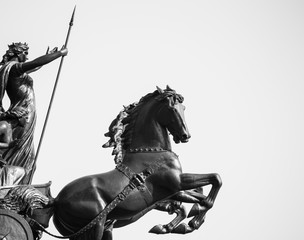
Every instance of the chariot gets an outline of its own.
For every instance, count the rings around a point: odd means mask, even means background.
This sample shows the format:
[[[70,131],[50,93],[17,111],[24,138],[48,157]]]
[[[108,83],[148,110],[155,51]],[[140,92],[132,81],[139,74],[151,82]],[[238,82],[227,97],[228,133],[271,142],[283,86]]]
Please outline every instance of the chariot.
[[[11,200],[6,201],[5,196],[9,195],[15,188],[25,187],[28,189],[29,187],[33,188],[37,190],[42,194],[52,199],[50,192],[51,180],[50,182],[43,184],[28,186],[20,186],[16,185],[12,186],[0,186],[0,221],[1,225],[0,230],[0,240],[33,240],[39,238],[40,232],[36,229],[30,226],[30,222],[28,216],[28,214],[34,217],[39,221],[42,216],[48,214],[45,212],[43,213],[38,210],[34,213],[25,213],[27,212],[21,210],[19,206],[13,206]],[[19,195],[13,196],[17,202],[21,200]]]

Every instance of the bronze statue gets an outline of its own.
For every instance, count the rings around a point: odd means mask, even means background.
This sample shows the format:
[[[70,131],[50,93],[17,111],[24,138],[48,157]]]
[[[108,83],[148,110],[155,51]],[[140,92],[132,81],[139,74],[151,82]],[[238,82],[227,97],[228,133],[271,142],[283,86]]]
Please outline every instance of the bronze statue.
[[[159,234],[177,233],[182,234],[189,233],[197,229],[203,224],[207,211],[212,208],[215,200],[222,184],[220,176],[216,173],[204,174],[183,173],[178,156],[172,151],[169,133],[173,136],[174,143],[187,143],[190,137],[184,116],[183,97],[168,86],[163,90],[157,87],[157,90],[144,96],[137,102],[129,105],[122,110],[112,122],[106,135],[111,139],[102,147],[113,147],[114,160],[116,164],[116,168],[108,172],[83,177],[75,180],[64,187],[54,199],[50,194],[50,183],[41,185],[30,185],[42,137],[40,141],[35,160],[33,145],[33,134],[36,117],[35,102],[32,81],[28,73],[62,56],[51,102],[52,101],[63,59],[67,52],[67,44],[75,12],[74,8],[69,29],[64,47],[59,51],[55,49],[49,53],[32,61],[27,62],[28,46],[24,43],[14,43],[9,45],[9,49],[3,57],[0,73],[0,184],[0,239],[40,240],[43,231],[58,238],[46,230],[52,215],[54,224],[61,234],[60,238],[96,240],[111,240],[113,228],[122,227],[134,222],[153,209],[178,214],[169,224],[160,224],[153,227],[149,232]],[[2,101],[5,91],[9,97],[11,104],[7,111],[2,108]],[[194,203],[192,208],[187,216],[184,203]],[[205,196],[202,188],[207,185],[212,185],[209,193]],[[188,224],[181,223],[186,217],[192,217]],[[42,136],[45,128],[45,124],[42,132]]]
[[[0,70],[0,128],[0,141],[1,157],[6,163],[7,167],[12,166],[16,166],[24,168],[25,173],[23,179],[17,183],[22,184],[30,184],[30,173],[32,174],[35,169],[35,156],[33,142],[33,136],[36,119],[36,115],[35,96],[33,88],[33,81],[29,74],[29,73],[37,70],[44,65],[49,63],[58,58],[67,55],[68,52],[66,48],[62,48],[59,52],[56,47],[50,52],[48,52],[44,55],[31,61],[27,61],[28,51],[29,48],[27,44],[18,42],[20,43],[12,43],[4,56],[2,62],[0,63],[2,66]],[[10,99],[10,107],[5,111],[2,105],[2,101],[5,91]]]
[[[164,90],[159,89],[141,98],[139,102],[128,106],[117,117],[110,126],[110,130],[106,135],[110,137],[110,141],[104,147],[111,146],[115,148],[114,154],[119,156],[116,160],[117,164],[114,170],[104,173],[82,177],[70,183],[61,190],[56,198],[50,201],[45,208],[49,214],[48,218],[38,221],[33,213],[31,224],[34,228],[42,230],[48,226],[48,220],[53,213],[53,220],[56,227],[61,234],[72,239],[101,239],[108,240],[112,239],[112,228],[121,227],[136,221],[146,213],[153,209],[177,213],[177,217],[167,225],[158,225],[152,228],[151,232],[159,234],[172,233],[189,233],[199,228],[204,221],[206,212],[212,207],[222,183],[219,175],[214,173],[210,174],[199,174],[183,173],[178,157],[172,150],[169,135],[171,133],[176,144],[188,142],[190,135],[184,117],[183,97],[168,87]],[[188,224],[180,223],[186,216],[182,201],[194,204],[189,214],[192,218]],[[211,185],[211,189],[206,197],[202,190],[205,185]]]

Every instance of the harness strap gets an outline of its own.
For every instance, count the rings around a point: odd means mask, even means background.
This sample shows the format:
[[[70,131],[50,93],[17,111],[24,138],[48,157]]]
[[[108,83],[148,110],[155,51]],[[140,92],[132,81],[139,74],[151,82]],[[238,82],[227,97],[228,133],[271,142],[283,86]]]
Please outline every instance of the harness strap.
[[[58,236],[54,235],[49,232],[39,223],[33,219],[28,219],[30,226],[34,228],[42,231],[54,237],[62,239],[70,238],[71,239],[81,235],[93,227],[100,221],[106,217],[120,202],[124,201],[129,194],[136,188],[141,188],[139,187],[145,186],[145,182],[146,178],[152,174],[162,165],[162,161],[158,161],[153,163],[147,168],[139,174],[134,173],[132,170],[122,163],[117,165],[116,168],[124,174],[129,176],[133,178],[128,177],[130,180],[129,184],[102,210],[93,220],[77,232],[66,236]]]
[[[93,227],[100,221],[106,217],[120,202],[124,201],[127,196],[129,195],[136,185],[130,182],[112,201],[112,202],[107,205],[93,220],[77,232],[69,235],[63,236],[58,236],[54,235],[49,232],[39,223],[35,220],[33,219],[29,219],[29,222],[30,226],[36,229],[43,231],[48,234],[52,236],[57,238],[64,239],[70,238],[71,239],[81,235]]]
[[[141,194],[147,206],[148,206],[151,204],[152,200],[152,195],[150,191],[147,187],[146,184],[144,184],[147,177],[153,173],[155,171],[152,169],[146,169],[142,172],[138,174],[134,172],[129,167],[122,163],[120,163],[116,165],[116,169],[120,172],[124,174],[129,180],[135,184],[137,189]]]
[[[135,174],[129,167],[122,163],[120,163],[116,165],[116,169],[122,173],[130,180],[132,179],[132,178]]]

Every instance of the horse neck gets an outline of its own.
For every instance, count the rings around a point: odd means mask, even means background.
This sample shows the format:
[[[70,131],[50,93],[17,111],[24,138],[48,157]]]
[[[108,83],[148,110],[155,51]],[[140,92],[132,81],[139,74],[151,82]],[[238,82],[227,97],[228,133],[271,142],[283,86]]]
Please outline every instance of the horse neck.
[[[163,127],[159,124],[155,118],[155,112],[153,109],[149,109],[145,108],[140,111],[137,118],[135,126],[133,130],[132,136],[132,140],[130,146],[131,149],[158,149],[171,150],[171,145],[167,129]]]

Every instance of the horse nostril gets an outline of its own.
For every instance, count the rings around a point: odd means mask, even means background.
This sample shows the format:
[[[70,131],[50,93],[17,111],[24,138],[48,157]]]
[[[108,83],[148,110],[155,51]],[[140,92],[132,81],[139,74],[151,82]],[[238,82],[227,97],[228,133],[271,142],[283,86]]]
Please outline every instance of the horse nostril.
[[[189,134],[183,134],[182,137],[183,140],[186,140],[190,138],[192,136]]]

